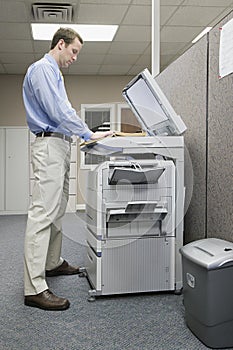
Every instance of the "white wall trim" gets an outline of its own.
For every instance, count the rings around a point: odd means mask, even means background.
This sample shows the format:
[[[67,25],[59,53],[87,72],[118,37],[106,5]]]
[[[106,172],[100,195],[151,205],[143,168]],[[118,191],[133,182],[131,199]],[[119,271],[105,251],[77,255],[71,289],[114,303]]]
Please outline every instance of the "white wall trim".
[[[76,210],[79,211],[85,211],[86,207],[86,205],[84,204],[77,204],[76,206]]]

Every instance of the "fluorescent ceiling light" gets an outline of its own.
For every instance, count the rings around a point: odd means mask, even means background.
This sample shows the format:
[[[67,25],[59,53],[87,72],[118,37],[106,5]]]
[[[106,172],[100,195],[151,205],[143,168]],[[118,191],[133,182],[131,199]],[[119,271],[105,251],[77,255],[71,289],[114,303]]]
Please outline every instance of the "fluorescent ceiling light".
[[[79,33],[85,42],[88,41],[112,41],[116,32],[118,28],[118,25],[94,25],[78,24],[80,25],[74,24],[60,24],[38,23],[31,23],[33,39],[36,40],[46,40],[51,41],[54,34],[60,27],[68,27],[73,29]]]
[[[195,43],[196,42],[207,33],[213,28],[211,27],[207,27],[194,39],[193,39],[192,43]]]

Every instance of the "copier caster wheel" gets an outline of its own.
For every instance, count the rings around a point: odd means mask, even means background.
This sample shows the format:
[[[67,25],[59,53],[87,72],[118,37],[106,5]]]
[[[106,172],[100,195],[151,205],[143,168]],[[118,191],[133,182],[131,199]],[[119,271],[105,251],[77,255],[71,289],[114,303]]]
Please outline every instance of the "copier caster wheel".
[[[79,272],[79,277],[86,277],[87,276],[86,269],[85,267],[81,267],[79,268],[80,274]]]
[[[96,290],[93,289],[92,291],[92,289],[88,291],[89,296],[87,300],[90,302],[94,302],[96,300],[95,295],[96,297]]]
[[[179,288],[181,289],[176,289],[174,292],[175,295],[182,295],[183,289],[184,288]]]
[[[93,296],[89,296],[87,300],[89,301],[87,302],[93,302],[97,299]]]

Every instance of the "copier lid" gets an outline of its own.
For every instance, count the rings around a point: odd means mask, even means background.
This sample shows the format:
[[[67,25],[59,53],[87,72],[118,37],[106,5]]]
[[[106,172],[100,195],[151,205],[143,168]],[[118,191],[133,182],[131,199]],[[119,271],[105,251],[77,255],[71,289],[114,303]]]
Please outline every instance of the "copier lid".
[[[156,135],[181,135],[187,129],[181,118],[177,115],[160,88],[150,73],[148,69],[145,69],[140,73],[123,89],[122,93],[124,97],[134,113],[143,129],[145,131],[151,136]]]

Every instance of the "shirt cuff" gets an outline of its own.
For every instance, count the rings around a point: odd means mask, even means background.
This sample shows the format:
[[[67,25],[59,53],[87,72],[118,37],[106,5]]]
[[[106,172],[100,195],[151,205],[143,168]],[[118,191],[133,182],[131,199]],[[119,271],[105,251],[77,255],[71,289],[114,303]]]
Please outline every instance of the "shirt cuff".
[[[92,136],[93,132],[89,131],[87,132],[86,133],[82,135],[82,138],[86,141],[90,140],[91,136]]]

